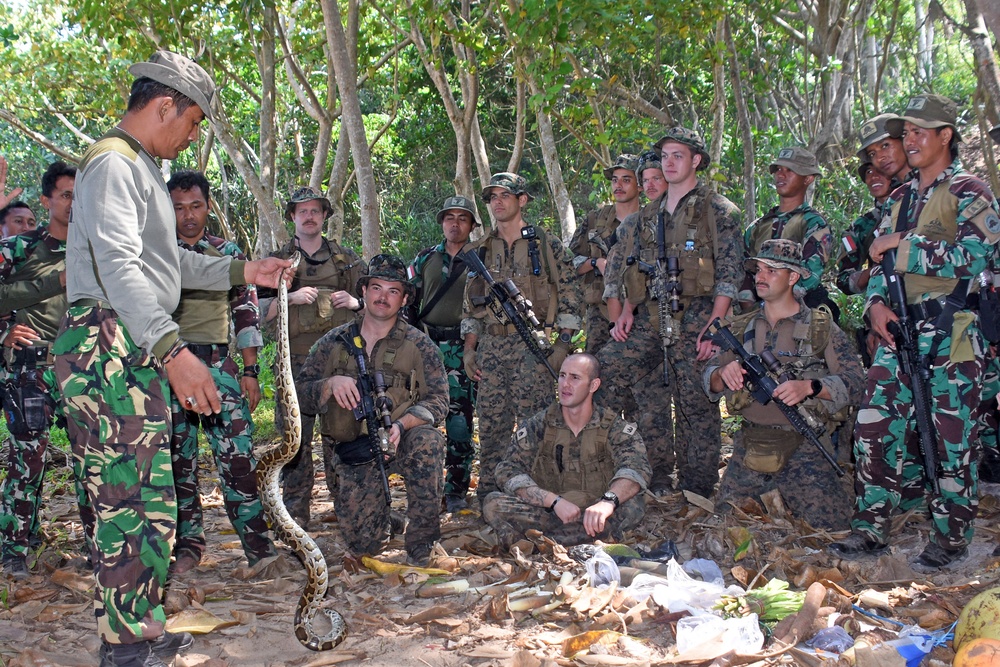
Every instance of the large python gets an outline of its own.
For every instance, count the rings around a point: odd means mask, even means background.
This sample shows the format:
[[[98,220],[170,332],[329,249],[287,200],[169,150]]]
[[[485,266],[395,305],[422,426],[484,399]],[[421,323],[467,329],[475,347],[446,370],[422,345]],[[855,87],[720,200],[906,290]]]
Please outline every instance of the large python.
[[[280,484],[281,469],[298,453],[301,434],[301,419],[298,401],[293,381],[289,343],[287,288],[283,279],[278,289],[277,342],[277,371],[275,377],[275,394],[285,414],[282,442],[262,452],[256,469],[257,481],[263,507],[274,528],[279,531],[282,538],[301,558],[307,571],[307,583],[297,606],[294,619],[294,633],[299,642],[308,649],[316,651],[331,650],[344,641],[348,633],[345,619],[336,610],[320,608],[328,588],[328,569],[323,555],[316,543],[290,515],[282,499]],[[331,624],[329,632],[321,636],[314,626],[314,621],[321,610]],[[296,252],[291,259],[293,273],[300,260],[300,255]]]

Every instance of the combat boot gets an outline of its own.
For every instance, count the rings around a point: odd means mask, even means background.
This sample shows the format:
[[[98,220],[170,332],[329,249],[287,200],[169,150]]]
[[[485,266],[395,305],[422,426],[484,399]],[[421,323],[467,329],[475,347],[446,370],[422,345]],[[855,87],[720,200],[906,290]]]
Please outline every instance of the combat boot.
[[[137,665],[155,667],[159,665],[170,663],[178,655],[187,651],[193,645],[194,637],[189,633],[185,632],[177,633],[165,632],[159,638],[151,642],[143,642],[131,645],[114,645],[103,642],[99,654],[101,667],[122,667],[126,665]],[[129,652],[126,647],[136,647],[140,644],[149,645],[149,654],[160,662],[114,662],[119,658],[114,657],[116,651],[123,654],[122,660],[128,657]],[[142,649],[137,649],[137,653],[142,653]]]
[[[919,556],[911,562],[911,566],[915,571],[926,573],[948,568],[952,565],[964,559],[968,554],[968,549],[964,546],[953,549],[949,549],[934,543],[928,543]]]
[[[829,551],[840,558],[851,560],[883,553],[888,549],[888,545],[881,542],[872,537],[860,532],[853,532],[842,540],[831,543],[828,547]]]
[[[8,556],[4,556],[2,562],[3,572],[8,576],[15,580],[24,580],[30,577],[30,572],[27,565],[25,556],[19,555],[12,555]]]
[[[100,667],[167,667],[167,663],[162,660],[152,649],[152,642],[142,641],[134,644],[114,644],[102,643]]]

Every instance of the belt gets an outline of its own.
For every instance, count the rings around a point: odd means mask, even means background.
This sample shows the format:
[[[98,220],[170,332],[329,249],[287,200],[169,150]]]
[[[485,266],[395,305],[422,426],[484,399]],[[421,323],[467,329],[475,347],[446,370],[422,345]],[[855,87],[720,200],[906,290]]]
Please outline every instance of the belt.
[[[495,336],[506,336],[514,334],[517,332],[516,327],[512,324],[503,324],[495,323],[493,324],[489,324],[486,329],[489,334]]]
[[[941,313],[943,309],[944,296],[942,298],[929,300],[907,305],[907,309],[910,317],[916,321],[923,321],[937,318]]]
[[[10,348],[6,349],[4,355],[5,360],[9,368],[13,369],[19,367],[33,367],[52,364],[54,359],[51,353],[51,346],[47,343],[36,343],[30,346],[25,346],[17,350]]]
[[[100,300],[88,298],[74,300],[70,305],[70,307],[91,307],[111,310],[112,308],[108,302]]]
[[[229,356],[229,351],[228,344],[192,344],[188,343],[187,349],[197,356],[197,357],[208,364],[212,364],[225,359]]]
[[[445,327],[440,327],[424,324],[427,335],[433,340],[437,342],[462,340],[460,325]]]

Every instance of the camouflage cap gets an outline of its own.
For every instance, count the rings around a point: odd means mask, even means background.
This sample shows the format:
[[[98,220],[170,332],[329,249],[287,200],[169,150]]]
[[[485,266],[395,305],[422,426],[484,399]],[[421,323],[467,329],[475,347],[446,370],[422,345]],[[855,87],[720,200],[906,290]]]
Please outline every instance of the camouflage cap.
[[[160,50],[153,54],[148,61],[133,64],[128,71],[138,78],[146,77],[175,90],[192,100],[209,120],[213,118],[212,105],[216,90],[214,80],[202,67],[187,57],[165,50]]]
[[[653,146],[658,156],[662,156],[662,146],[667,143],[671,142],[684,144],[691,148],[695,153],[701,155],[702,159],[696,169],[699,172],[708,168],[710,161],[710,156],[707,150],[706,144],[702,136],[695,131],[678,126],[667,130],[665,135]]]
[[[787,269],[797,272],[804,278],[810,277],[810,270],[805,266],[802,256],[802,245],[796,242],[788,239],[770,239],[763,242],[757,256],[744,260],[744,269],[751,273],[757,272],[757,261],[771,267]]]
[[[368,274],[359,278],[355,290],[356,294],[361,295],[362,287],[366,287],[372,278],[393,282],[398,282],[404,285],[405,293],[412,298],[415,294],[414,286],[408,280],[406,265],[400,257],[387,254],[378,254],[369,261],[368,268]]]
[[[483,199],[488,201],[488,197],[492,188],[500,188],[517,195],[523,194],[527,196],[529,202],[535,198],[526,190],[526,180],[522,177],[514,173],[508,172],[502,172],[493,175],[490,180],[489,185],[483,188],[481,195]]]
[[[887,128],[894,136],[902,136],[904,122],[909,122],[919,127],[929,129],[937,129],[943,127],[950,127],[954,130],[956,141],[962,141],[957,125],[957,104],[952,100],[944,96],[928,94],[911,97],[903,114],[887,122]]]
[[[445,200],[440,211],[437,214],[437,223],[441,223],[446,212],[453,209],[463,210],[469,213],[472,217],[474,226],[480,226],[480,222],[478,218],[478,213],[473,201],[463,196],[457,195]]]
[[[899,118],[895,114],[885,113],[877,116],[865,122],[859,130],[860,149],[857,153],[858,158],[863,161],[867,161],[866,149],[870,146],[886,138],[900,139],[900,133],[889,132],[888,121]]]
[[[604,169],[603,172],[604,177],[609,180],[611,179],[615,170],[622,169],[630,171],[636,174],[636,178],[639,178],[638,170],[640,165],[640,158],[632,154],[622,154],[617,157],[615,161],[611,166]]]
[[[866,177],[869,170],[875,169],[874,165],[870,161],[862,160],[859,164],[857,168],[856,172],[859,178],[863,183],[866,182]]]
[[[639,156],[640,164],[637,172],[641,178],[643,172],[647,169],[655,168],[656,169],[661,169],[660,153],[654,150],[650,150],[643,153]]]
[[[333,208],[328,199],[321,194],[309,187],[301,187],[294,192],[286,204],[285,209],[285,218],[291,222],[297,204],[317,200],[323,202],[324,212],[324,219],[333,213]]]
[[[769,171],[773,174],[779,166],[785,167],[802,176],[808,176],[812,175],[817,176],[821,175],[816,156],[804,148],[795,146],[797,147],[787,147],[780,150],[776,158],[769,166]]]

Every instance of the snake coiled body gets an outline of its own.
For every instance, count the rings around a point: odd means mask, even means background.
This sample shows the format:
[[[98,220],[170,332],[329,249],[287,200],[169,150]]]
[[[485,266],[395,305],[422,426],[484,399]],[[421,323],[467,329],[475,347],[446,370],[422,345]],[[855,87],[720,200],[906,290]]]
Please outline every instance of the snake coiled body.
[[[298,453],[301,434],[301,422],[299,406],[292,376],[288,328],[287,288],[283,280],[278,288],[277,343],[275,386],[276,397],[284,412],[285,429],[280,443],[262,452],[256,471],[258,486],[263,507],[273,526],[289,546],[301,557],[307,572],[307,583],[297,606],[294,619],[294,633],[299,642],[308,649],[316,651],[330,650],[343,642],[347,635],[347,627],[344,619],[336,610],[320,608],[328,588],[328,569],[323,555],[316,543],[290,515],[282,499],[280,484],[281,469]],[[314,627],[314,621],[321,610],[331,624],[329,632],[321,636]],[[292,256],[292,271],[296,270],[300,257],[299,252]]]

